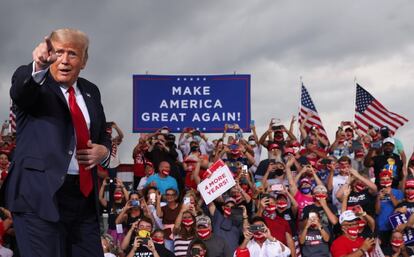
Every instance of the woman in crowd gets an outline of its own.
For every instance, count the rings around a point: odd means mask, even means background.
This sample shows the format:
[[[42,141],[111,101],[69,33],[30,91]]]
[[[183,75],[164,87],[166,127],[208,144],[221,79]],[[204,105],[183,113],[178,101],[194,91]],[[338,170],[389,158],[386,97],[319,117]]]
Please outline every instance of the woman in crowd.
[[[174,252],[176,256],[186,256],[188,248],[191,242],[196,236],[196,218],[197,214],[195,210],[194,206],[191,202],[186,204],[182,204],[180,211],[175,221],[173,232]]]

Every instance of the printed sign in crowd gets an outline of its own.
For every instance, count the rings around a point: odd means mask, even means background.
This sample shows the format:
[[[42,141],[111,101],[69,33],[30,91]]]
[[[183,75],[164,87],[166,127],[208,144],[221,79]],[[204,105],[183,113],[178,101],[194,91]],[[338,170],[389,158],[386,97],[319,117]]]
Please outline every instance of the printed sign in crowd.
[[[232,174],[230,170],[226,164],[221,160],[219,160],[210,167],[209,171],[212,175],[201,182],[198,186],[198,190],[201,194],[206,204],[208,204],[220,196],[236,184]]]
[[[406,213],[395,213],[389,217],[389,220],[394,230],[398,225],[407,223],[409,218],[411,215],[411,213],[407,211]],[[403,234],[403,237],[405,244],[409,244],[414,242],[414,229],[406,229]]]
[[[221,132],[225,124],[237,123],[244,131],[250,131],[250,75],[213,75],[205,76],[201,75],[177,76],[145,75],[133,75],[133,132],[149,132],[166,125],[171,129],[171,132],[181,132],[183,128],[189,127],[198,129],[203,132]]]

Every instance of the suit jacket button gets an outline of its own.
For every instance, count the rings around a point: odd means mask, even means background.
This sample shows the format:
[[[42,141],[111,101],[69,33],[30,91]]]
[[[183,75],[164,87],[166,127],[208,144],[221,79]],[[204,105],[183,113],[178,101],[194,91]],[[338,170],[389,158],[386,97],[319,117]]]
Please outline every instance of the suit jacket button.
[[[71,151],[70,149],[68,152],[69,155],[72,155],[73,153],[72,149]]]
[[[61,178],[62,182],[65,178],[65,177],[64,174]]]

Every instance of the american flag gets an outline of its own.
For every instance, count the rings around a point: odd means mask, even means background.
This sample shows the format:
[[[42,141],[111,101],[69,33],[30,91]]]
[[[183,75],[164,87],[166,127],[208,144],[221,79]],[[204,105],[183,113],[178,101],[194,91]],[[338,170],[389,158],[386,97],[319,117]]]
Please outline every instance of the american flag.
[[[9,133],[15,133],[16,131],[16,117],[14,111],[13,103],[11,99],[10,101],[10,105],[9,118]]]
[[[379,128],[383,126],[388,126],[389,130],[395,133],[397,129],[409,121],[405,118],[395,113],[389,111],[378,101],[368,92],[364,89],[358,84],[356,84],[356,98],[355,121],[358,129],[359,129],[366,133],[370,126]]]
[[[307,90],[303,84],[302,82],[301,93],[301,105],[299,113],[299,124],[302,125],[302,124],[305,120],[307,116],[308,118],[306,121],[305,126],[306,128],[310,128],[313,126],[317,128],[321,136],[328,140],[328,137],[326,132],[322,124],[322,122],[314,104]]]

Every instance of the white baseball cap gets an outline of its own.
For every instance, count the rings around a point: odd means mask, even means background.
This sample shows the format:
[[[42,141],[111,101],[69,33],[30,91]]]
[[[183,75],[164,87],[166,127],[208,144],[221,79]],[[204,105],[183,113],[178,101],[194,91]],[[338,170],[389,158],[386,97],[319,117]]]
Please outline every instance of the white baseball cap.
[[[358,219],[358,218],[352,210],[347,210],[343,212],[342,212],[339,218],[340,225],[341,224],[344,222],[347,222],[352,221]]]
[[[389,137],[387,139],[386,137],[383,141],[383,144],[387,143],[391,143],[391,144],[395,145],[395,140],[393,138]]]

